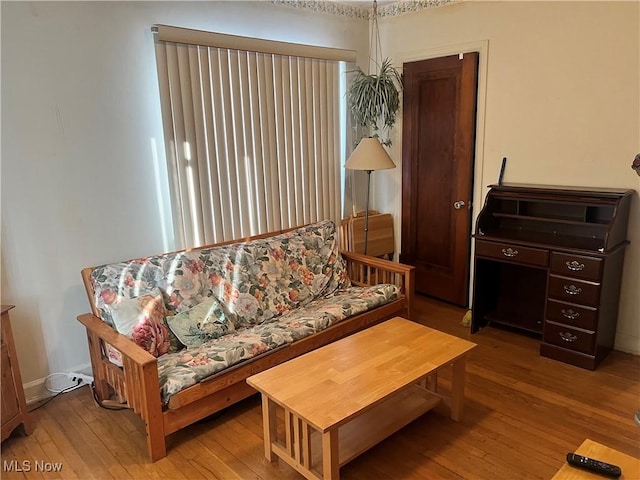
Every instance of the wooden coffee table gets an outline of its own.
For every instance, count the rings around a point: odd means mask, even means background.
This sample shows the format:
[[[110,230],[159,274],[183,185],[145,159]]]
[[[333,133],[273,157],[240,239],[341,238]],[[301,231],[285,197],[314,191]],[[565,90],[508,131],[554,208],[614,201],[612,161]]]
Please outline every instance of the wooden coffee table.
[[[248,378],[246,382],[262,394],[265,457],[272,462],[275,454],[309,479],[338,479],[340,467],[443,401],[449,406],[451,418],[458,421],[462,413],[464,393],[466,355],[476,344],[401,318],[396,317]],[[438,370],[452,365],[451,382],[443,389],[437,378]]]

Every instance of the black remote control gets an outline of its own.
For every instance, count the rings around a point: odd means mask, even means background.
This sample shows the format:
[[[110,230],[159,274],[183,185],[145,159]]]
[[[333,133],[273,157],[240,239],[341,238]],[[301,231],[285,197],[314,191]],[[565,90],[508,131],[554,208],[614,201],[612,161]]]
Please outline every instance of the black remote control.
[[[622,472],[619,466],[600,461],[595,459],[583,456],[573,453],[568,453],[566,457],[567,462],[571,465],[580,468],[590,471],[594,473],[609,477],[616,478],[620,476]]]

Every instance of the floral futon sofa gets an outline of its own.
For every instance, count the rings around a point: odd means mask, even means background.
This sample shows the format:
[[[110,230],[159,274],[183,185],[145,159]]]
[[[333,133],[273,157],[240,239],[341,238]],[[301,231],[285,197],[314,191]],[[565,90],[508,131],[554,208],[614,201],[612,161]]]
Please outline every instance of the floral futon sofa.
[[[228,243],[153,256],[83,269],[82,274],[92,312],[77,317],[87,330],[96,394],[100,402],[126,404],[142,417],[146,428],[148,449],[152,462],[166,455],[166,436],[256,392],[245,383],[246,377],[396,315],[409,317],[413,292],[413,267],[339,250],[334,222],[326,221],[300,228]]]

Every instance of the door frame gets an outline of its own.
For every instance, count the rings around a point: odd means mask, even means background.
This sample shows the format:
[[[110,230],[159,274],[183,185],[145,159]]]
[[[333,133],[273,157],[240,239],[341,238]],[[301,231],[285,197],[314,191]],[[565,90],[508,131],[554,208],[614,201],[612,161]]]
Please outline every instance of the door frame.
[[[405,53],[391,56],[397,63],[400,70],[404,63],[473,52],[478,52],[478,71],[475,152],[473,183],[471,230],[472,234],[478,214],[482,206],[482,200],[487,190],[487,185],[495,181],[487,181],[484,177],[484,147],[488,61],[489,39],[461,44],[448,45]],[[396,252],[400,252],[401,244],[401,233],[402,193],[398,192],[395,198],[394,210],[396,214],[394,221],[394,229],[396,233]],[[469,272],[468,304],[472,306],[472,290],[474,275],[473,259],[475,247],[473,240],[470,245]],[[394,158],[402,159],[402,141],[394,141]],[[396,181],[398,185],[402,186],[402,162],[397,162],[399,167],[395,169]],[[400,132],[402,127],[402,115],[398,115],[396,126]],[[498,173],[496,171],[496,181]]]

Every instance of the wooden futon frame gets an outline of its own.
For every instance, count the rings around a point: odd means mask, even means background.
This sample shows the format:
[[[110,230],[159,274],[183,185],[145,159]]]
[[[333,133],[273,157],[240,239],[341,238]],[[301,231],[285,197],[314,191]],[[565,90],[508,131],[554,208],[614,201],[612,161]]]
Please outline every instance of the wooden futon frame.
[[[398,299],[369,311],[346,319],[326,329],[279,349],[227,369],[172,396],[167,405],[162,405],[156,358],[101,320],[93,300],[94,296],[90,280],[91,267],[81,271],[91,307],[92,313],[80,315],[78,319],[86,328],[95,385],[95,393],[99,402],[123,404],[134,410],[145,423],[148,451],[152,462],[166,456],[166,437],[176,431],[256,393],[245,381],[247,377],[375,324],[395,316],[411,317],[411,308],[414,289],[414,267],[351,252],[341,252],[347,264],[348,275],[354,285],[364,286],[390,282],[398,286],[402,294]],[[105,353],[104,342],[109,343],[123,354],[123,368],[109,361]],[[278,235],[283,231],[202,247],[207,248]]]

